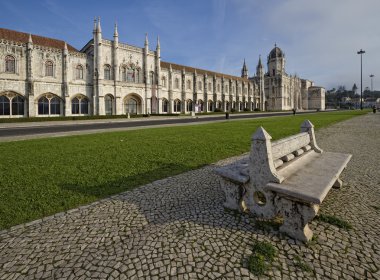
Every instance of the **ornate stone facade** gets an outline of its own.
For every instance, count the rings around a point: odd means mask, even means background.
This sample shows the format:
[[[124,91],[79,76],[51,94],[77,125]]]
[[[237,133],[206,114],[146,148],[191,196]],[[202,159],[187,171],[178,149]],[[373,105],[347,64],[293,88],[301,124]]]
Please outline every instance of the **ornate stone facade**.
[[[260,58],[255,77],[249,78],[248,69],[244,61],[241,77],[234,76],[161,61],[159,38],[154,51],[150,50],[147,35],[143,48],[120,43],[116,24],[112,41],[103,39],[100,20],[94,20],[93,38],[79,51],[62,41],[0,28],[0,117],[68,116],[75,115],[89,115],[155,114],[225,111],[261,110],[324,109],[324,88],[313,87],[313,82],[285,74],[285,58],[283,53],[276,45],[268,57],[268,72],[265,73]]]

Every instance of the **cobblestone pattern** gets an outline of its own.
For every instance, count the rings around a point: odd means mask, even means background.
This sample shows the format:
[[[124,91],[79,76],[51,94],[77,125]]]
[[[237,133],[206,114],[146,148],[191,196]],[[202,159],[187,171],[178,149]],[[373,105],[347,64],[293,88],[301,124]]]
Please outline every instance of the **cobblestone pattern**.
[[[316,132],[318,144],[327,151],[348,152],[354,155],[342,177],[345,186],[339,191],[331,190],[321,207],[321,212],[339,217],[351,223],[354,228],[348,231],[315,219],[311,224],[317,239],[306,245],[279,234],[275,229],[268,229],[255,225],[251,217],[225,211],[222,206],[223,197],[218,182],[218,177],[212,173],[214,166],[210,166],[152,183],[122,194],[76,209],[8,230],[0,233],[0,279],[194,279],[257,279],[246,268],[246,261],[251,252],[252,245],[256,240],[269,242],[277,248],[278,256],[263,279],[380,279],[380,240],[379,236],[380,194],[379,146],[380,142],[380,114],[355,118]],[[297,265],[297,259],[310,266],[313,271],[309,272]],[[218,165],[230,162],[237,158],[231,158],[218,163]]]

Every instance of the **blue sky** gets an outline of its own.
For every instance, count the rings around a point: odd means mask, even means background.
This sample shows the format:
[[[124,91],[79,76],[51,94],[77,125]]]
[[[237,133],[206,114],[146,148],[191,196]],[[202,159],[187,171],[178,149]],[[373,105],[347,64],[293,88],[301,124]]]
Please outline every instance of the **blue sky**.
[[[374,74],[374,89],[380,89],[380,32],[378,32],[380,4],[379,0],[248,0],[154,0],[94,1],[24,0],[0,1],[0,27],[21,31],[64,40],[79,49],[91,38],[94,17],[101,16],[103,38],[112,39],[114,22],[118,23],[119,41],[143,47],[145,33],[148,33],[151,50],[155,48],[157,35],[160,35],[162,60],[239,76],[244,57],[251,75],[253,75],[260,53],[265,64],[266,57],[276,42],[286,55],[286,71],[290,74],[296,74],[303,78],[314,80],[316,84],[329,89],[343,84],[350,89],[355,82],[360,88],[360,57],[355,53],[361,48],[367,52],[363,57],[363,88],[370,85],[369,74]]]

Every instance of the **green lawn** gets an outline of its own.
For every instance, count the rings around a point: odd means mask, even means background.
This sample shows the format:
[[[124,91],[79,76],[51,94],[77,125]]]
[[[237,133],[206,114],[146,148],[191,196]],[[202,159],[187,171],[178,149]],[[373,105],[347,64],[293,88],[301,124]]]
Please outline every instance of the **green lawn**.
[[[170,127],[67,137],[0,143],[0,230],[18,224],[33,220],[85,204],[135,187],[162,178],[177,174],[206,165],[221,159],[247,152],[250,147],[250,136],[261,124],[276,139],[298,132],[301,122],[307,117],[318,128],[365,113],[358,111],[339,112],[256,119],[257,120],[229,121],[202,125]]]

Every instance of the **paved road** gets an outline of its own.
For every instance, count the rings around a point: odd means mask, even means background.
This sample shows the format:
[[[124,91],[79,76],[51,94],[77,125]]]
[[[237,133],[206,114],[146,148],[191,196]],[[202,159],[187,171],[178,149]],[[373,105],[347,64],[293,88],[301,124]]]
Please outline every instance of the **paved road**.
[[[85,206],[0,232],[0,279],[215,279],[258,279],[247,270],[247,259],[252,253],[252,245],[257,241],[267,241],[276,247],[277,255],[262,279],[380,279],[379,203],[380,199],[380,158],[375,154],[380,144],[380,114],[369,114],[342,122],[317,131],[317,143],[323,150],[354,154],[342,176],[344,185],[341,190],[331,190],[322,205],[320,212],[338,217],[352,224],[353,229],[346,230],[316,219],[310,224],[316,239],[306,245],[280,234],[277,230],[258,226],[250,217],[225,211],[222,205],[223,197],[213,165],[158,181]],[[217,165],[234,161],[236,157],[221,161]]]
[[[30,123],[14,124],[0,125],[0,139],[8,139],[12,137],[22,137],[34,135],[38,135],[63,133],[67,134],[71,132],[78,132],[87,133],[91,131],[108,130],[118,130],[150,126],[174,125],[177,124],[192,124],[225,120],[225,115],[201,116],[195,118],[183,117],[168,118],[136,119],[127,119],[123,120],[117,119],[113,120],[81,121],[60,122]],[[275,112],[273,113],[238,114],[229,115],[231,120],[244,119],[249,119],[263,117],[267,117],[283,115],[291,115],[291,112]],[[305,114],[310,113],[310,111],[296,113],[299,114]]]

